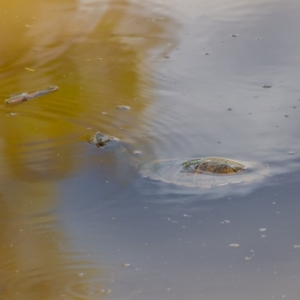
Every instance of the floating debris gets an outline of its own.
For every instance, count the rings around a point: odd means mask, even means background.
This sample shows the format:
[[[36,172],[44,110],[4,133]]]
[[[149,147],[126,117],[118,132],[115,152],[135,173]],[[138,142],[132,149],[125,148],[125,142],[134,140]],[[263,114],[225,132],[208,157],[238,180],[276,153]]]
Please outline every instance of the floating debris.
[[[230,224],[230,220],[224,220],[219,223],[221,224]]]
[[[259,231],[262,232],[266,231],[268,229],[264,228],[260,228]]]
[[[253,257],[246,256],[245,259],[247,261],[251,260]]]
[[[128,263],[124,263],[120,266],[125,267],[129,267],[131,265]]]
[[[31,72],[35,72],[35,70],[27,67],[24,69]]]
[[[300,248],[300,245],[294,245],[294,248]]]
[[[9,113],[6,115],[11,116],[16,116],[18,114],[14,112],[10,112],[12,113]]]
[[[238,34],[231,34],[230,36],[235,38],[238,37]]]
[[[290,155],[294,155],[296,153],[292,151],[288,151],[290,152],[286,152]]]
[[[233,243],[228,246],[232,248],[236,248],[240,247],[240,245],[235,243]]]
[[[140,156],[142,153],[142,151],[138,150],[134,150],[133,153],[135,155]]]
[[[47,89],[39,91],[31,92],[25,92],[20,94],[14,95],[9,98],[5,100],[5,103],[9,105],[19,104],[23,102],[27,101],[40,96],[53,92],[58,90],[58,87],[56,86],[51,86],[47,88]]]
[[[190,218],[191,216],[192,215],[184,214],[183,213],[183,217],[187,217]]]
[[[273,86],[269,84],[265,84],[261,87],[266,88],[271,88]]]
[[[129,110],[132,108],[130,106],[124,105],[118,105],[117,108],[119,110]]]

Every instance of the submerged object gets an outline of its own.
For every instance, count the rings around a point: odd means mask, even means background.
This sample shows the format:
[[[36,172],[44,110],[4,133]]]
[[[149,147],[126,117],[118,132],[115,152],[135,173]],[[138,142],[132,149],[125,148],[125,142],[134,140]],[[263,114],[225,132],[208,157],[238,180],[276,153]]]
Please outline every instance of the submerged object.
[[[101,147],[107,144],[112,141],[118,141],[118,139],[112,136],[109,136],[100,132],[96,132],[96,134],[89,139],[89,142],[92,144],[96,145],[97,147]]]
[[[225,158],[215,157],[201,157],[203,158],[191,159],[166,159],[147,162],[140,165],[138,169],[141,175],[152,179],[181,186],[205,188],[224,186],[230,184],[242,184],[260,180],[269,173],[269,166],[259,163],[253,163],[243,164],[239,162]]]
[[[51,86],[49,87],[48,87],[44,90],[37,91],[33,92],[25,92],[20,94],[14,95],[9,98],[5,100],[5,103],[9,105],[18,104],[32,99],[58,90],[58,86]]]
[[[99,132],[97,132],[90,140],[91,143],[103,148],[107,145],[117,155],[122,155],[123,161],[128,161],[137,168],[138,172],[144,177],[163,182],[180,186],[206,188],[221,186],[231,184],[246,183],[260,180],[269,173],[269,166],[258,162],[250,163],[242,163],[231,159],[216,157],[204,157],[188,159],[161,159],[148,162],[140,162],[136,156],[130,154],[121,144],[118,139]]]

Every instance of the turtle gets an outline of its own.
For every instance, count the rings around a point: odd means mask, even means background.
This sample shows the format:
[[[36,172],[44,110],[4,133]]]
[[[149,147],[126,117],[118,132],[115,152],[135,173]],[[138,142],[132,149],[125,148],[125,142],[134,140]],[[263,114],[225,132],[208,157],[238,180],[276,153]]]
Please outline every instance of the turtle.
[[[255,162],[242,163],[234,160],[220,157],[206,157],[179,159],[160,159],[141,163],[134,155],[129,155],[129,161],[136,167],[138,172],[144,177],[170,184],[174,184],[178,186],[209,188],[219,186],[224,186],[229,184],[246,183],[260,180],[268,174],[269,166],[261,163]],[[116,137],[111,136],[98,132],[88,140],[90,143],[102,148],[109,146],[113,146],[113,151],[117,154],[129,154],[128,150],[124,148]]]

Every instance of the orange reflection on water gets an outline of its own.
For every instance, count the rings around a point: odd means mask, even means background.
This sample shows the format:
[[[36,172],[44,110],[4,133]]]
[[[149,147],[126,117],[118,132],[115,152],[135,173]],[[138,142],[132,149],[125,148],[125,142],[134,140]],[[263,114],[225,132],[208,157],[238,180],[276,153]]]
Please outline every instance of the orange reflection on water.
[[[0,217],[1,221],[0,240],[0,275],[1,285],[0,289],[1,299],[102,299],[106,294],[109,277],[108,271],[100,267],[100,263],[87,258],[85,253],[75,252],[72,248],[69,239],[63,231],[56,214],[53,212],[55,195],[53,187],[48,183],[41,183],[31,184],[19,182],[17,188],[4,195],[11,200],[7,202],[4,197],[0,197]]]
[[[39,90],[51,85],[56,85],[61,88],[58,92],[34,99],[14,108],[0,107],[0,113],[4,115],[0,122],[0,133],[4,140],[5,155],[16,176],[27,180],[28,165],[33,167],[32,177],[40,173],[34,169],[51,171],[51,179],[61,177],[70,172],[84,149],[83,137],[92,134],[86,129],[100,130],[120,138],[134,136],[140,131],[144,120],[142,113],[154,98],[151,92],[153,65],[149,63],[149,59],[155,60],[167,51],[171,51],[176,46],[175,29],[179,26],[170,17],[157,13],[153,13],[146,7],[126,1],[101,3],[79,1],[77,6],[73,1],[56,2],[31,0],[29,4],[17,4],[7,0],[3,14],[4,33],[3,47],[0,51],[5,59],[0,69],[1,79],[1,89],[4,100],[11,94]],[[121,104],[129,105],[132,109],[129,113],[120,113],[115,107]],[[74,146],[74,142],[81,143]]]
[[[4,0],[0,13],[1,21],[0,72],[3,103],[0,107],[0,134],[1,138],[0,183],[0,217],[1,221],[0,236],[1,295],[6,299],[101,299],[109,294],[110,273],[101,267],[101,263],[88,258],[87,254],[73,248],[72,242],[60,224],[57,201],[58,197],[57,184],[59,179],[68,177],[85,157],[86,143],[85,136],[94,133],[89,128],[120,136],[119,126],[126,128],[133,136],[142,125],[143,118],[138,117],[152,101],[151,89],[152,85],[151,76],[152,69],[147,59],[155,60],[175,47],[174,31],[179,26],[171,18],[151,11],[150,7],[124,1],[103,3],[98,1],[51,1],[29,0],[25,2]],[[5,107],[4,100],[12,93],[40,90],[51,85],[57,85],[61,88],[55,93],[34,99],[15,107]],[[133,109],[126,116],[115,109],[118,104],[128,105]],[[108,112],[107,119],[102,113]]]

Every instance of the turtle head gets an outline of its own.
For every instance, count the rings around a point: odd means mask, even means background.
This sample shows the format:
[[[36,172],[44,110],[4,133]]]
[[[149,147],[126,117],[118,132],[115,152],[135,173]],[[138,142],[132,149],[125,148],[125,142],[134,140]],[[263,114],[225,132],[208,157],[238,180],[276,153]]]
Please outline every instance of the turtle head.
[[[98,147],[101,147],[105,145],[110,142],[112,138],[107,135],[102,133],[99,130],[95,135],[90,138],[90,143],[94,144]]]

